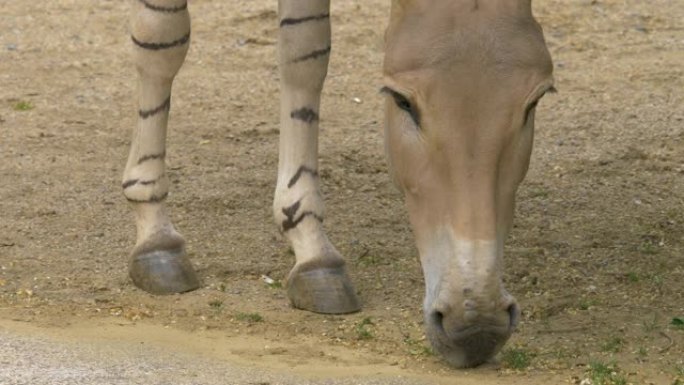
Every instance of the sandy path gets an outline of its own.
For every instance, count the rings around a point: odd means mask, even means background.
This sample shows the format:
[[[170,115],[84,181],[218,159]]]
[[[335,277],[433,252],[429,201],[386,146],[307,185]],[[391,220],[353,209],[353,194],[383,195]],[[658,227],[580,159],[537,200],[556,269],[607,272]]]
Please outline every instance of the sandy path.
[[[43,330],[36,333],[37,329],[22,325],[3,322],[0,332],[0,384],[5,385],[29,384],[33,385],[90,384],[94,385],[143,384],[206,384],[270,384],[425,384],[430,382],[403,379],[395,376],[369,379],[349,378],[333,379],[328,376],[307,379],[296,374],[296,370],[285,371],[268,370],[208,354],[203,354],[193,350],[199,339],[206,343],[210,337],[205,336],[195,337],[189,348],[178,341],[172,344],[169,340],[177,332],[155,330],[155,327],[138,327],[135,333],[123,326],[103,327],[86,331],[89,337],[83,338],[70,334],[70,330]],[[144,334],[155,336],[152,340],[142,341]],[[127,337],[119,339],[125,333]]]
[[[346,384],[385,385],[415,385],[444,384],[464,385],[514,384],[544,383],[552,378],[504,377],[491,376],[491,369],[486,367],[469,371],[454,371],[446,375],[428,374],[379,362],[368,358],[351,365],[347,362],[338,362],[332,357],[356,354],[361,358],[361,353],[339,352],[345,348],[325,348],[324,354],[294,361],[285,354],[290,347],[253,336],[229,337],[219,331],[210,331],[189,333],[150,324],[137,324],[107,323],[72,325],[66,328],[43,328],[21,322],[1,320],[0,325],[0,385],[40,385],[85,384],[92,385],[171,384],[180,385],[201,384],[205,385],[222,384],[258,385],[301,384],[342,385]],[[303,340],[297,349],[306,349],[311,341]],[[243,354],[245,350],[252,350],[251,354]]]

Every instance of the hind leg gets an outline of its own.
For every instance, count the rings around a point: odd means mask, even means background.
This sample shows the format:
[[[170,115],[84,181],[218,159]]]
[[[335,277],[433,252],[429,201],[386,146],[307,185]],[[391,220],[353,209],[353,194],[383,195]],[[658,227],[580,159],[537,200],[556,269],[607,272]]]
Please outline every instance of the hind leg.
[[[137,287],[154,294],[167,294],[185,292],[199,288],[199,281],[185,253],[183,237],[177,232],[166,213],[163,203],[168,194],[169,181],[165,171],[165,142],[173,79],[183,63],[188,48],[190,35],[190,22],[186,0],[136,0],[133,5],[132,36],[135,63],[138,74],[138,101],[139,113],[137,125],[134,130],[129,156],[123,178],[124,195],[133,207],[137,229],[137,241],[131,255],[129,274]]]

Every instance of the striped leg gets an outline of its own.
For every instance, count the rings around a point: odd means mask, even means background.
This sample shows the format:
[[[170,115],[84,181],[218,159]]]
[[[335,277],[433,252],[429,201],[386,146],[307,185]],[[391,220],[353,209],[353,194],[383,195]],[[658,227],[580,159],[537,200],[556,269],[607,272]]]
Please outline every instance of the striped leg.
[[[139,118],[133,136],[130,152],[123,179],[124,195],[132,205],[136,214],[137,242],[132,252],[129,273],[134,283],[143,290],[156,294],[178,293],[197,289],[199,283],[194,271],[185,254],[183,238],[175,229],[164,209],[163,202],[168,193],[169,182],[165,172],[165,143],[172,82],[183,62],[188,48],[190,35],[190,22],[186,0],[134,0],[132,26],[132,38],[134,49],[134,60],[139,76],[138,94]]]
[[[294,249],[296,257],[296,263],[287,280],[288,295],[294,307],[321,313],[346,313],[359,310],[360,306],[355,291],[347,274],[344,260],[328,239],[322,226],[324,204],[319,188],[318,167],[318,128],[320,96],[327,71],[330,49],[329,0],[279,0],[280,29],[279,34],[279,60],[281,91],[280,137],[278,179],[274,202],[274,213],[277,224]]]

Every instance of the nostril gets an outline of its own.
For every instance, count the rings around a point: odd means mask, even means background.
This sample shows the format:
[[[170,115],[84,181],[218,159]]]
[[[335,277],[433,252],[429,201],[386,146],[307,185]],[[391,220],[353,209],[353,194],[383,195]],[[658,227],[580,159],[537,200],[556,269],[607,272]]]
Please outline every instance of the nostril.
[[[434,311],[431,316],[432,320],[432,323],[440,330],[444,330],[443,319],[444,321],[444,314],[440,311]]]
[[[441,324],[443,320],[444,317],[442,312],[438,311],[435,311],[433,314],[433,318],[435,322]]]
[[[520,314],[520,310],[517,304],[516,303],[512,303],[507,309],[509,314],[510,320],[509,324],[512,329],[516,327],[518,325]]]

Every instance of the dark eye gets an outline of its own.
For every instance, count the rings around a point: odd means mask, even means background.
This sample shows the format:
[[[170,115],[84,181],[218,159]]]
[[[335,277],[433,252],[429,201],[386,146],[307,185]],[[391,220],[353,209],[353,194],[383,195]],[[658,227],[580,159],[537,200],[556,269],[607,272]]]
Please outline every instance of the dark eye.
[[[412,107],[410,103],[406,98],[401,95],[395,95],[397,94],[393,95],[396,105],[401,109],[411,114],[413,112]]]
[[[400,93],[386,87],[381,88],[381,92],[388,93],[394,100],[397,107],[402,110],[408,113],[416,125],[419,125],[420,120],[419,118],[420,116],[417,110],[411,103],[407,98]]]

